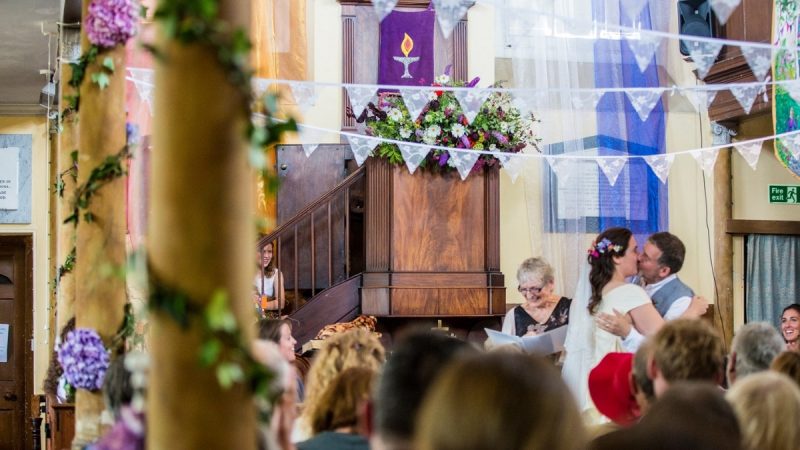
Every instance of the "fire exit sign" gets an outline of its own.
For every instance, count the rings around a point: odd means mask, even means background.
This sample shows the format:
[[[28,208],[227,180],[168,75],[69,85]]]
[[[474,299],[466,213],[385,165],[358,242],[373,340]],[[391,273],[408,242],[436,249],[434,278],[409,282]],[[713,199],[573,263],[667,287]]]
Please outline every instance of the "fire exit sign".
[[[800,204],[800,185],[769,185],[769,202],[772,203],[795,204]]]

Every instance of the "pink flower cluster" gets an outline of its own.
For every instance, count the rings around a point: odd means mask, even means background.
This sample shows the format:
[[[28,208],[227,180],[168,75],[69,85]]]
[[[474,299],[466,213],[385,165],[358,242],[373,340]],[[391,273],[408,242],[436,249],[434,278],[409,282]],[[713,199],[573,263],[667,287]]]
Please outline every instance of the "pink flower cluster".
[[[100,47],[107,48],[126,43],[128,39],[135,35],[137,27],[139,10],[137,3],[133,0],[94,0],[89,4],[85,25],[88,38],[92,44]]]

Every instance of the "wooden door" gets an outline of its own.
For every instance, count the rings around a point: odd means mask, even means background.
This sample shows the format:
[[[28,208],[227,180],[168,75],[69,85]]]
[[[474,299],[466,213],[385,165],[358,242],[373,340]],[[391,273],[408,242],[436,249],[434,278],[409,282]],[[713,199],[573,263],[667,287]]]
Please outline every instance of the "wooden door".
[[[32,300],[31,289],[32,272],[31,255],[31,236],[0,236],[0,325],[8,325],[7,342],[5,358],[1,349],[5,342],[0,341],[0,450],[19,450],[31,448],[32,444],[26,414],[31,396],[31,387],[32,353],[27,339],[31,333]]]

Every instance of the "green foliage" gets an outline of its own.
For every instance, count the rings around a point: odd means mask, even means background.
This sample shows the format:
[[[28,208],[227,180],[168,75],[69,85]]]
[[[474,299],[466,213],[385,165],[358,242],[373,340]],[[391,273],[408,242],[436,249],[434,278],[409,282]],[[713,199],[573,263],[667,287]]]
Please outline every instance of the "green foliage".
[[[94,214],[89,211],[84,212],[82,216],[80,210],[88,210],[92,199],[102,187],[116,179],[125,175],[126,171],[123,163],[130,157],[129,149],[126,144],[117,154],[107,156],[103,162],[91,171],[87,181],[76,188],[72,214],[65,219],[63,223],[73,223],[76,227],[81,217],[87,222],[92,222],[95,218]]]
[[[57,268],[56,275],[52,282],[52,289],[54,293],[57,289],[63,276],[73,271],[76,259],[76,248],[74,245],[62,264]]]

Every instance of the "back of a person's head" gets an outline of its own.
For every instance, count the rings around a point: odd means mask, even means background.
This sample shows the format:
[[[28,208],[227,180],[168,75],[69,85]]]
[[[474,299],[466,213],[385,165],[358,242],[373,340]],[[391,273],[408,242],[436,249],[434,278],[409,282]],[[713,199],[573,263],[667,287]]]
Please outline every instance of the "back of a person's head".
[[[736,354],[735,363],[736,381],[748,375],[768,369],[774,358],[784,350],[785,344],[781,335],[771,324],[764,322],[747,323],[739,329],[734,338],[731,349]]]
[[[643,342],[637,350],[634,356],[632,372],[634,382],[635,382],[639,391],[643,394],[647,401],[651,403],[655,398],[654,388],[652,380],[648,377],[647,370],[647,365],[652,353],[652,341],[648,339]]]
[[[525,354],[489,353],[455,359],[450,363],[428,392],[417,419],[414,448],[421,450],[480,450],[484,449],[507,450],[562,450],[584,448],[586,444],[582,422],[570,393],[556,369],[545,359]]]
[[[784,351],[774,359],[770,367],[771,370],[785,374],[790,378],[800,387],[800,352],[790,351]]]
[[[794,382],[786,376],[776,372],[766,371],[751,375],[737,382],[726,395],[733,406],[739,420],[743,436],[743,447],[747,450],[769,449],[774,450],[796,450],[800,444],[800,390]]]
[[[415,421],[418,410],[429,387],[448,362],[457,355],[474,353],[475,349],[469,343],[435,332],[426,330],[413,332],[396,344],[382,371],[375,396],[375,424],[378,432],[386,442],[398,440],[409,441],[413,438]]]
[[[332,380],[315,402],[306,404],[312,432],[315,435],[324,431],[332,431],[345,427],[353,427],[357,425],[360,406],[368,400],[377,374],[375,370],[363,367],[352,367],[342,371]]]
[[[722,390],[715,386],[702,382],[684,382],[676,383],[660,398],[655,402],[648,412],[637,425],[600,437],[591,443],[589,448],[593,450],[683,450],[687,449],[700,450],[737,450],[741,448],[741,435],[737,419],[732,407],[725,399]]]
[[[351,367],[362,367],[378,371],[381,367],[385,359],[385,351],[379,340],[371,333],[362,329],[356,329],[334,335],[324,341],[322,346],[313,358],[306,381],[306,388],[305,403],[315,402],[333,379],[342,371]]]
[[[721,382],[724,371],[724,349],[723,342],[718,333],[709,325],[701,320],[678,319],[667,323],[653,336],[652,341],[653,360],[664,378],[670,382],[689,380]]]

